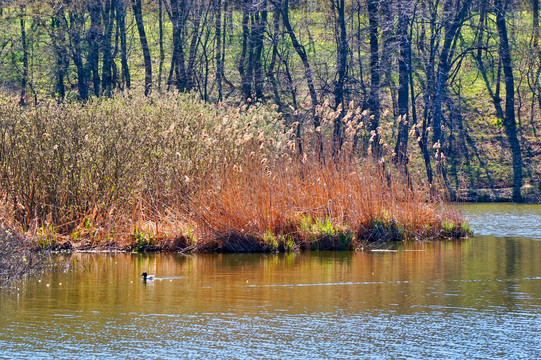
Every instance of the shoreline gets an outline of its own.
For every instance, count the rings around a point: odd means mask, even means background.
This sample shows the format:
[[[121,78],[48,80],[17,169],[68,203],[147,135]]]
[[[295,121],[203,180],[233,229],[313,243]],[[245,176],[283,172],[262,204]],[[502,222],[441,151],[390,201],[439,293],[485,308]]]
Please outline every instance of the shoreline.
[[[358,239],[349,233],[341,233],[334,236],[322,235],[315,235],[309,240],[294,239],[289,238],[271,243],[268,239],[253,236],[247,237],[231,236],[227,239],[213,239],[206,241],[201,241],[195,244],[190,244],[183,238],[166,239],[155,243],[142,245],[136,241],[130,243],[120,242],[113,242],[95,243],[88,241],[73,242],[68,240],[51,244],[44,248],[35,247],[35,251],[48,251],[60,253],[153,253],[202,254],[211,254],[228,253],[232,254],[253,253],[286,253],[291,252],[295,253],[315,251],[362,251],[383,244],[412,242],[425,242],[453,240],[461,240],[469,238],[474,235],[468,227],[433,236],[420,237],[414,236],[400,239],[390,232],[382,235],[377,239]]]
[[[499,203],[497,202],[508,203],[513,202],[512,195],[513,197],[513,188],[509,187],[504,188],[488,188],[466,189],[458,191],[458,194],[454,193],[452,197],[453,201],[471,203]],[[541,183],[537,189],[531,185],[524,185],[521,189],[523,199],[522,203],[531,204],[541,204]]]
[[[36,251],[35,242],[24,234],[13,230],[5,226],[0,224],[0,289],[5,288],[9,288],[13,282],[24,278],[38,275],[51,270],[63,268],[69,268],[69,265],[62,262],[52,261],[52,255],[54,252],[49,249],[40,249],[40,251]]]

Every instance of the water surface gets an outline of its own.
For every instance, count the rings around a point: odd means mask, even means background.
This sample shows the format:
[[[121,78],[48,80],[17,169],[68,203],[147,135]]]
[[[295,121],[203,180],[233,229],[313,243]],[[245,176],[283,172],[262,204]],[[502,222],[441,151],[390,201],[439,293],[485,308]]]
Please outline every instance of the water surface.
[[[499,223],[505,216],[499,206],[465,205],[464,212],[469,216],[478,237],[461,241],[388,245],[398,252],[330,252],[268,255],[203,255],[77,254],[73,257],[83,268],[79,271],[52,274],[20,283],[18,291],[0,293],[0,358],[54,357],[59,358],[268,358],[272,359],[297,358],[474,358],[541,359],[541,244],[538,222],[525,229],[540,214],[541,206],[510,208],[506,216],[513,216],[513,224]],[[144,271],[157,275],[157,280],[143,282],[139,275]]]
[[[464,212],[467,216],[475,231],[476,236],[485,235],[500,237],[522,237],[537,240],[541,240],[541,205],[537,204],[491,203],[473,203],[471,204],[465,204],[461,206]]]

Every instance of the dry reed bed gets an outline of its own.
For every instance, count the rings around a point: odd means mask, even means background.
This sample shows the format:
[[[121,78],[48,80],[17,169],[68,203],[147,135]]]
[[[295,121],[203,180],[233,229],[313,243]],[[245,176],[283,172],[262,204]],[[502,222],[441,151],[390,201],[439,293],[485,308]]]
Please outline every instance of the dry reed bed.
[[[346,159],[336,162],[305,161],[277,162],[269,166],[261,166],[261,162],[250,159],[241,171],[237,166],[226,167],[201,190],[191,196],[187,203],[201,238],[210,240],[195,244],[193,249],[203,251],[260,251],[298,249],[354,249],[363,246],[366,242],[429,239],[444,237],[460,237],[466,235],[468,231],[462,221],[460,214],[447,204],[431,199],[427,189],[419,184],[413,185],[397,174],[389,175],[385,170],[368,160],[353,163]]]
[[[306,125],[300,133],[297,123],[285,124],[275,109],[257,105],[237,107],[205,105],[190,95],[155,95],[149,99],[135,92],[85,104],[44,102],[38,107],[19,108],[14,98],[0,98],[0,194],[4,209],[8,209],[9,221],[36,239],[42,248],[67,243],[77,248],[108,247],[137,250],[166,249],[174,251],[265,251],[332,248],[337,249],[356,248],[366,241],[449,237],[459,237],[467,233],[459,213],[430,195],[427,187],[408,180],[388,163],[393,154],[385,153],[375,162],[371,156],[358,157],[359,150],[369,153],[375,134],[366,132],[366,114],[351,107],[344,122],[348,134],[341,153],[332,158],[329,138],[338,113],[324,106],[317,110],[323,120],[322,127],[315,130]],[[377,129],[383,150],[387,148],[384,129]],[[302,155],[297,151],[300,143],[304,146]],[[316,151],[322,141],[323,153]]]

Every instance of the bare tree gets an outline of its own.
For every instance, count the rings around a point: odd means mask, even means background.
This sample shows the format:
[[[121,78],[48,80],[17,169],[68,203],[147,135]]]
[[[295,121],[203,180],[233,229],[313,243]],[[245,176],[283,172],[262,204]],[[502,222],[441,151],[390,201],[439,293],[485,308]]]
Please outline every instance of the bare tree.
[[[143,20],[141,0],[132,0],[132,6],[134,14],[136,21],[138,31],[143,55],[145,67],[145,95],[150,95],[152,88],[152,65],[151,61],[150,52],[147,39]]]
[[[21,41],[23,53],[23,64],[21,84],[20,103],[21,105],[25,105],[26,91],[28,84],[29,63],[28,60],[28,49],[27,40],[25,19],[26,13],[26,8],[24,4],[20,4],[20,10],[19,17],[20,21]]]
[[[498,31],[500,43],[500,52],[505,80],[506,94],[506,106],[504,119],[503,123],[507,137],[511,147],[513,167],[513,200],[517,202],[522,201],[521,190],[523,178],[522,169],[523,163],[520,144],[517,135],[515,116],[515,89],[511,51],[507,30],[506,15],[509,4],[509,0],[495,0],[494,4],[496,12],[496,24]]]
[[[395,149],[396,159],[399,164],[403,164],[405,169],[407,169],[407,152],[409,125],[409,90],[411,71],[411,40],[409,30],[409,25],[413,6],[411,0],[402,0],[398,2],[398,20],[397,33],[399,48],[398,66],[399,70],[398,101],[398,110],[399,118],[397,140]]]

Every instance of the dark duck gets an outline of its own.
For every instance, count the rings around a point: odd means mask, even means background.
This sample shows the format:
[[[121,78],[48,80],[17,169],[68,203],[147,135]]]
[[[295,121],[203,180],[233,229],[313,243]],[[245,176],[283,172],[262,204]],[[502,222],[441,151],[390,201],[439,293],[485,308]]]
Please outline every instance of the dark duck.
[[[145,272],[143,272],[141,276],[142,276],[144,281],[149,280],[154,280],[154,275],[149,275]]]

